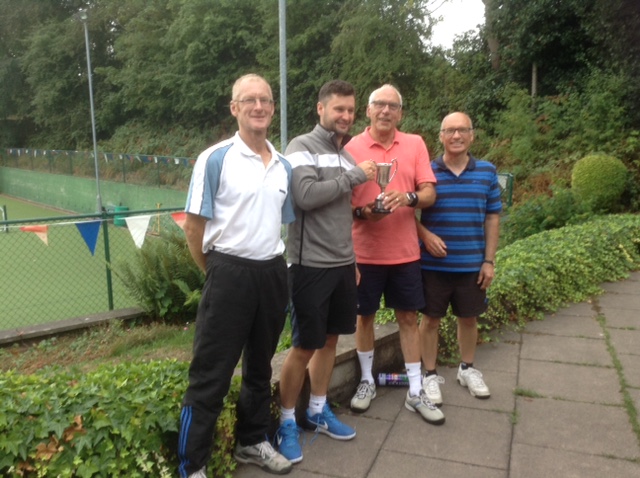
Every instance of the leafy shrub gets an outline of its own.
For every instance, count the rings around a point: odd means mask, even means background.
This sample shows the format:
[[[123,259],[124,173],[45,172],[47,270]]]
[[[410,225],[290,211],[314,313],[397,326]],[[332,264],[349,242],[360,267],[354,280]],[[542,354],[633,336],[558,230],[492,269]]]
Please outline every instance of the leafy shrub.
[[[196,313],[204,276],[191,257],[184,235],[180,232],[171,232],[156,238],[148,238],[141,249],[137,251],[134,262],[116,264],[113,269],[115,274],[124,284],[127,292],[143,309],[150,317],[163,319],[167,322],[181,323],[193,320]]]
[[[529,320],[542,318],[543,313],[553,311],[567,303],[580,301],[601,291],[599,286],[602,282],[618,280],[627,276],[629,271],[640,268],[640,216],[628,214],[598,217],[586,223],[539,233],[518,241],[499,250],[496,256],[496,276],[492,285],[488,290],[489,308],[481,319],[481,340],[484,333],[511,322],[521,325]],[[445,361],[458,355],[455,317],[449,315],[442,320],[440,334],[440,355]]]
[[[3,405],[0,411],[0,475],[8,477],[31,476],[82,477],[102,476],[173,477],[177,464],[175,452],[181,400],[187,385],[187,363],[167,360],[142,363],[130,363],[103,366],[88,374],[71,371],[52,370],[31,375],[22,375],[12,372],[0,374],[0,400]],[[235,404],[239,391],[239,377],[235,377],[217,425],[214,456],[209,467],[215,476],[228,476],[235,467],[232,452],[235,421]]]
[[[572,173],[572,189],[584,200],[590,203],[593,209],[597,211],[610,211],[614,210],[625,189],[628,173],[624,163],[615,157],[597,154],[584,157],[575,163]]]
[[[510,209],[508,216],[502,223],[501,240],[501,245],[507,245],[524,238],[543,231],[562,227],[566,225],[577,224],[588,220],[591,216],[588,205],[575,195],[573,191],[568,189],[556,189],[551,197],[545,196],[538,196],[515,206]]]

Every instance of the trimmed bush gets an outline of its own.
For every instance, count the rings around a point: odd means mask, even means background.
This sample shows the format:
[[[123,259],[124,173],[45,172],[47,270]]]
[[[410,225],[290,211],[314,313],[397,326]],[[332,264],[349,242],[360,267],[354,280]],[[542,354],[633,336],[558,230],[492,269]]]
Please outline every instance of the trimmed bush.
[[[7,477],[30,476],[55,477],[173,477],[177,466],[176,451],[180,406],[187,384],[188,363],[167,360],[103,366],[87,375],[77,371],[50,370],[31,375],[22,375],[12,372],[0,374],[0,474]],[[235,464],[232,454],[236,416],[235,405],[239,391],[239,377],[235,377],[217,424],[214,455],[208,467],[214,476],[230,476]]]
[[[626,167],[622,161],[614,157],[600,154],[587,156],[577,161],[573,167],[571,185],[576,194],[591,205],[595,211],[615,211],[626,187],[628,172]]]

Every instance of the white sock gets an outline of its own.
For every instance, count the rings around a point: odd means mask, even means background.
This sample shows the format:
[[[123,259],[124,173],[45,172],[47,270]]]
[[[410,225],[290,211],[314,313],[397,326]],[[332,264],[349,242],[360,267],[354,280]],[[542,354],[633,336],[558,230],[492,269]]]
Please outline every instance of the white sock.
[[[316,396],[310,393],[309,406],[309,412],[311,416],[321,413],[326,403],[326,396]]]
[[[372,368],[374,356],[374,350],[363,352],[357,351],[359,361],[361,370],[361,381],[368,381],[371,385],[375,382],[372,373]]]
[[[290,409],[282,407],[280,409],[281,413],[280,420],[280,424],[284,423],[285,420],[289,420],[289,419],[294,421],[294,423],[296,422],[295,409],[295,407]]]
[[[407,375],[409,380],[409,391],[411,396],[415,396],[419,395],[422,385],[421,365],[420,361],[415,363],[405,363],[405,367],[407,371]]]

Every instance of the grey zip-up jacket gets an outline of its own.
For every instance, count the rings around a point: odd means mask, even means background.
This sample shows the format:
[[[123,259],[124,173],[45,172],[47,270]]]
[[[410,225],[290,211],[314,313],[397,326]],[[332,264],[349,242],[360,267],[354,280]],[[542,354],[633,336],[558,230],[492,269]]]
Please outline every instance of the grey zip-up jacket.
[[[357,166],[351,155],[337,144],[334,132],[328,131],[318,124],[311,132],[294,138],[288,146],[285,154],[292,167],[292,190],[296,220],[288,226],[287,257],[289,263],[321,268],[344,266],[355,262],[355,257],[351,233],[352,223],[351,192],[354,187],[365,182],[367,178],[363,170]],[[348,136],[344,138],[345,145],[350,137]]]

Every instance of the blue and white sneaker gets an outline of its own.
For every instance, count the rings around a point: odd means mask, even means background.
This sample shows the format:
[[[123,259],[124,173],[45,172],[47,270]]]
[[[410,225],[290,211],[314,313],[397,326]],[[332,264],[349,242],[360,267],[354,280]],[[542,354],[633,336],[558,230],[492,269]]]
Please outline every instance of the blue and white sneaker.
[[[339,421],[332,411],[328,404],[325,404],[321,413],[310,416],[308,409],[306,413],[307,422],[312,429],[319,433],[325,434],[337,440],[348,440],[353,439],[356,435],[355,430],[349,426]]]
[[[294,420],[288,419],[283,422],[278,429],[275,436],[275,441],[280,453],[292,463],[299,463],[303,458],[303,453],[299,441],[300,433],[300,429]]]

